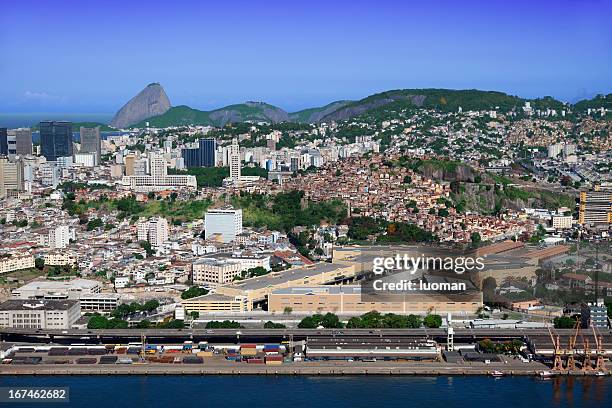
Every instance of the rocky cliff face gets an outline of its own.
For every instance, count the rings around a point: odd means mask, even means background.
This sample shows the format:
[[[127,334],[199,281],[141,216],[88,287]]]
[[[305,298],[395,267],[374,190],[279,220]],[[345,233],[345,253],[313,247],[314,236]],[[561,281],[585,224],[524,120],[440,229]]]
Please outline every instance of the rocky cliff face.
[[[124,128],[155,116],[161,115],[168,111],[171,106],[170,101],[163,88],[158,82],[150,84],[122,107],[110,122],[110,126],[117,128]]]

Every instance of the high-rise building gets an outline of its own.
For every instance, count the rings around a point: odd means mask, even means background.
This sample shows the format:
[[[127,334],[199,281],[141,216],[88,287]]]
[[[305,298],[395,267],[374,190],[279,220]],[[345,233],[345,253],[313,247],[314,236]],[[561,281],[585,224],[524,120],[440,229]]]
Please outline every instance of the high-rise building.
[[[72,123],[67,121],[42,121],[40,124],[40,131],[41,153],[48,161],[55,161],[60,157],[72,156],[73,152],[72,135]]]
[[[67,248],[69,244],[71,239],[75,240],[75,231],[66,225],[63,225],[49,230],[48,235],[49,247],[53,249],[62,249]]]
[[[8,155],[8,147],[7,132],[7,128],[0,128],[0,155]]]
[[[230,147],[229,153],[230,177],[234,182],[239,182],[241,177],[241,167],[240,150],[237,138],[234,138]]]
[[[149,161],[150,175],[138,175],[139,171],[135,168],[136,175],[130,176],[127,175],[123,177],[122,184],[134,191],[144,192],[168,190],[168,189],[187,188],[193,189],[197,188],[197,181],[195,176],[191,175],[168,175],[166,159],[162,155],[156,154],[150,154]]]
[[[164,218],[159,217],[157,218],[153,218],[149,220],[140,221],[137,226],[138,240],[141,241],[147,241],[154,247],[159,247],[168,241],[168,221]]]
[[[580,194],[579,223],[585,225],[603,225],[612,223],[612,190],[603,190],[598,187],[593,191],[582,191]]]
[[[100,126],[93,128],[80,127],[80,135],[81,147],[79,151],[89,153],[95,153],[96,157],[96,164],[100,164],[101,154],[101,147]]]
[[[242,233],[242,209],[237,209],[228,208],[224,209],[213,209],[206,212],[205,217],[205,240],[216,234],[220,235],[223,242],[227,243],[235,240],[238,235]]]
[[[194,167],[214,167],[216,163],[216,152],[217,146],[216,139],[212,138],[206,138],[204,139],[199,139],[198,144],[198,148],[188,148],[182,150],[182,156],[185,161],[185,167],[189,168]]]
[[[132,176],[136,175],[135,170],[135,163],[136,159],[135,155],[131,154],[130,155],[126,155],[124,159],[125,167],[125,175],[128,176]]]
[[[0,157],[0,199],[9,196],[17,196],[19,192],[24,191],[24,165],[22,159],[10,161],[7,157]]]
[[[14,130],[15,137],[16,153],[18,155],[24,156],[25,155],[31,155],[33,150],[32,133],[31,128],[19,128]]]

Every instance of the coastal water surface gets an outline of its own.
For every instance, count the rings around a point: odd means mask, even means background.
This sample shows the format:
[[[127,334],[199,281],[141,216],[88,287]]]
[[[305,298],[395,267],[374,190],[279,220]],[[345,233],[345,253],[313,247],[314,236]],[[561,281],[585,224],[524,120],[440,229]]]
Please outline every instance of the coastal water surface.
[[[148,407],[262,407],[366,408],[383,407],[469,408],[490,407],[495,408],[528,407],[546,408],[551,407],[609,407],[612,403],[612,378],[561,378],[544,380],[528,377],[507,377],[498,379],[483,377],[378,377],[234,376],[55,376],[51,377],[25,376],[0,376],[0,387],[69,387],[70,403],[16,403],[3,405],[21,407],[63,406],[95,408]]]

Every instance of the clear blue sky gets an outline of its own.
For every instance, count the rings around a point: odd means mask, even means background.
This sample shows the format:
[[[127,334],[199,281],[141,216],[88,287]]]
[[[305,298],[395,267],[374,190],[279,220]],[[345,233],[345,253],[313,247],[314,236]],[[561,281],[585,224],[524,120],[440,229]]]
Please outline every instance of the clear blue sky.
[[[113,112],[150,82],[161,82],[174,105],[186,104],[204,110],[249,100],[267,101],[290,111],[343,99],[357,99],[382,90],[417,87],[473,88],[502,91],[526,97],[550,95],[566,100],[612,92],[612,0],[414,1],[317,1],[182,1],[132,0],[60,1],[0,0],[0,112]]]

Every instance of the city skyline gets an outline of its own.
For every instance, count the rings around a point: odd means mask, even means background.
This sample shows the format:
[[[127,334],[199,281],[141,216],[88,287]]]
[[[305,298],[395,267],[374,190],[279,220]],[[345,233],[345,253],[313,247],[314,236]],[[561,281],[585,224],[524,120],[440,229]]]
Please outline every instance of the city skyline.
[[[540,2],[536,7],[520,1],[509,8],[500,2],[474,2],[458,5],[443,0],[433,5],[398,5],[384,1],[376,4],[339,2],[325,8],[318,2],[308,8],[271,2],[261,6],[239,1],[226,9],[217,5],[184,1],[181,7],[170,7],[158,2],[146,8],[139,2],[117,5],[114,1],[84,6],[68,1],[50,3],[30,1],[10,5],[0,18],[6,63],[0,65],[0,73],[7,82],[0,91],[0,112],[40,112],[113,113],[148,82],[162,82],[174,106],[183,104],[205,110],[250,100],[265,101],[289,111],[324,105],[338,99],[359,99],[376,92],[402,88],[439,88],[496,90],[528,98],[550,95],[568,102],[611,91],[611,28],[605,19],[611,3],[607,0],[586,2]]]

